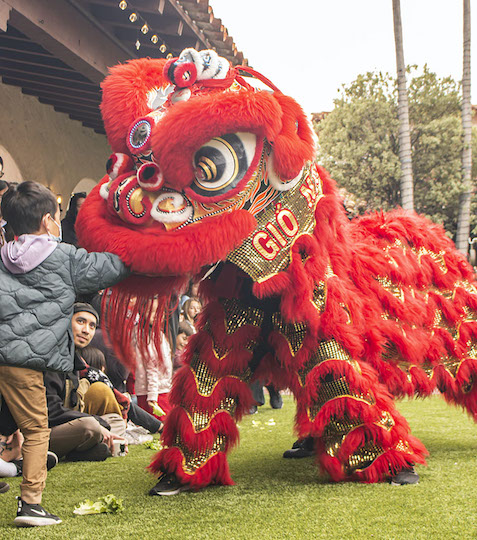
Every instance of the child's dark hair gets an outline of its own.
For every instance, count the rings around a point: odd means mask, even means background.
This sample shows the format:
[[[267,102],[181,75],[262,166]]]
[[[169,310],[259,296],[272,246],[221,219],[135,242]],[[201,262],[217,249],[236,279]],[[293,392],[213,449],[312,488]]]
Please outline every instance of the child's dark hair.
[[[106,370],[107,366],[104,354],[100,349],[91,346],[87,346],[81,350],[81,355],[86,363],[91,367],[97,369],[101,371]]]
[[[3,196],[1,206],[1,213],[13,230],[14,234],[18,236],[25,234],[35,233],[40,229],[42,216],[49,213],[53,219],[58,208],[58,204],[54,195],[49,189],[42,185],[31,181],[26,181],[15,186],[10,185],[9,189]]]
[[[188,337],[192,336],[194,333],[191,327],[188,323],[181,321],[178,326],[178,330],[177,334],[179,335],[179,334],[183,333]]]

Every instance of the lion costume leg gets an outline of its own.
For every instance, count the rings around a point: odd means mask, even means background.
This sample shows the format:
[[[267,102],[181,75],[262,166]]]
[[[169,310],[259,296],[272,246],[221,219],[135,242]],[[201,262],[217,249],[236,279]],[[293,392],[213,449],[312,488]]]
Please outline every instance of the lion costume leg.
[[[252,373],[249,366],[259,339],[264,313],[259,309],[249,306],[235,299],[222,299],[207,303],[201,321],[206,321],[198,333],[191,338],[186,354],[185,364],[176,374],[169,400],[175,406],[166,419],[162,440],[165,448],[156,455],[149,468],[154,472],[173,473],[181,483],[197,489],[213,483],[228,485],[233,485],[226,458],[227,451],[238,442],[239,435],[236,423],[251,407],[253,400],[248,384]]]
[[[417,463],[425,463],[426,450],[420,441],[411,435],[408,424],[396,409],[392,398],[384,385],[380,383],[374,370],[367,365],[352,360],[343,348],[334,340],[322,341],[318,348],[296,373],[295,394],[297,398],[297,429],[300,437],[315,437],[317,457],[322,470],[329,474],[333,481],[352,480],[367,482],[378,482],[391,477],[403,469]]]

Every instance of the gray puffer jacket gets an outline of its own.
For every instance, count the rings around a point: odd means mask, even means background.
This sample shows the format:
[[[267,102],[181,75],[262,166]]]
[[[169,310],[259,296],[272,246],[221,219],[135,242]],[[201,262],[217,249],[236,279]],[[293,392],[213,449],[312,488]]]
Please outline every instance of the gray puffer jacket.
[[[92,293],[111,286],[125,278],[130,273],[117,256],[109,253],[89,253],[83,249],[78,249],[71,245],[62,243],[54,246],[46,258],[39,256],[40,264],[27,266],[18,264],[19,257],[12,262],[19,267],[15,269],[6,254],[7,243],[2,249],[0,263],[0,364],[34,369],[43,371],[47,370],[63,372],[73,372],[74,345],[71,328],[71,321],[75,299],[78,294]],[[37,245],[42,243],[34,239]]]

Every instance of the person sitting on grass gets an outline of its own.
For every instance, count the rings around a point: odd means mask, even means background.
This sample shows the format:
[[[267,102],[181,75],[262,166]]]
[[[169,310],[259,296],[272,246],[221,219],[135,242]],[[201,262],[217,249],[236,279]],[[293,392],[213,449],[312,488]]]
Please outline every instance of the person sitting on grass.
[[[45,373],[45,382],[49,423],[51,428],[50,449],[59,456],[71,461],[102,461],[111,456],[115,439],[122,439],[126,428],[126,423],[122,417],[121,410],[112,390],[105,384],[98,385],[90,383],[87,378],[80,379],[80,372],[88,368],[81,356],[82,349],[89,345],[99,322],[99,315],[89,303],[75,303],[71,324],[75,348],[74,369],[67,373]]]
[[[9,188],[2,198],[1,213],[12,229],[16,239],[3,245],[0,254],[0,393],[23,437],[22,453],[23,459],[21,493],[14,523],[18,526],[40,526],[58,524],[62,519],[44,510],[41,504],[47,473],[47,456],[50,432],[45,392],[44,373],[64,373],[73,370],[71,319],[75,295],[90,293],[111,286],[125,278],[130,273],[118,256],[108,253],[90,253],[61,242],[60,210],[54,194],[46,187],[34,182],[24,182]]]
[[[7,436],[7,435],[0,434],[0,477],[11,477],[22,476],[23,469],[22,446],[24,438],[18,429],[13,433]],[[58,464],[58,457],[53,452],[49,451],[47,455],[47,469],[48,471]]]
[[[105,356],[100,349],[90,345],[82,349],[82,358],[89,365],[88,369],[81,372],[81,376],[87,378],[91,384],[97,382],[101,382],[107,385],[113,392],[122,410],[122,414],[124,418],[134,423],[135,425],[143,427],[152,433],[161,433],[163,428],[163,423],[154,416],[144,410],[131,400],[130,396],[121,392],[115,388],[107,373],[107,365]]]

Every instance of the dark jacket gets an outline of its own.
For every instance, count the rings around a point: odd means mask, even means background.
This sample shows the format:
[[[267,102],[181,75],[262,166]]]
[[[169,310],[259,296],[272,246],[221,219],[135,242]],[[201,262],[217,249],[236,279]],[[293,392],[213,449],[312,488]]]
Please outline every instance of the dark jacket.
[[[126,392],[126,380],[129,374],[129,370],[124,366],[116,356],[114,350],[105,343],[104,337],[101,328],[97,328],[90,345],[97,348],[103,352],[106,362],[106,372],[113,385],[118,391],[122,393]]]
[[[12,273],[5,265],[3,247],[0,263],[0,364],[24,367],[43,371],[48,370],[70,373],[73,369],[73,358],[74,346],[71,328],[71,320],[76,296],[100,290],[113,285],[127,276],[129,272],[117,256],[109,253],[90,253],[70,245],[61,243],[56,245],[53,250],[40,264],[23,273]]]
[[[78,397],[76,392],[79,384],[79,371],[86,367],[83,361],[75,354],[75,370],[68,373],[45,372],[44,377],[44,382],[46,391],[49,427],[61,425],[78,418],[94,416],[103,427],[110,429],[109,424],[99,416],[91,415],[65,407],[64,403],[68,397],[72,406],[76,406],[78,402]]]

